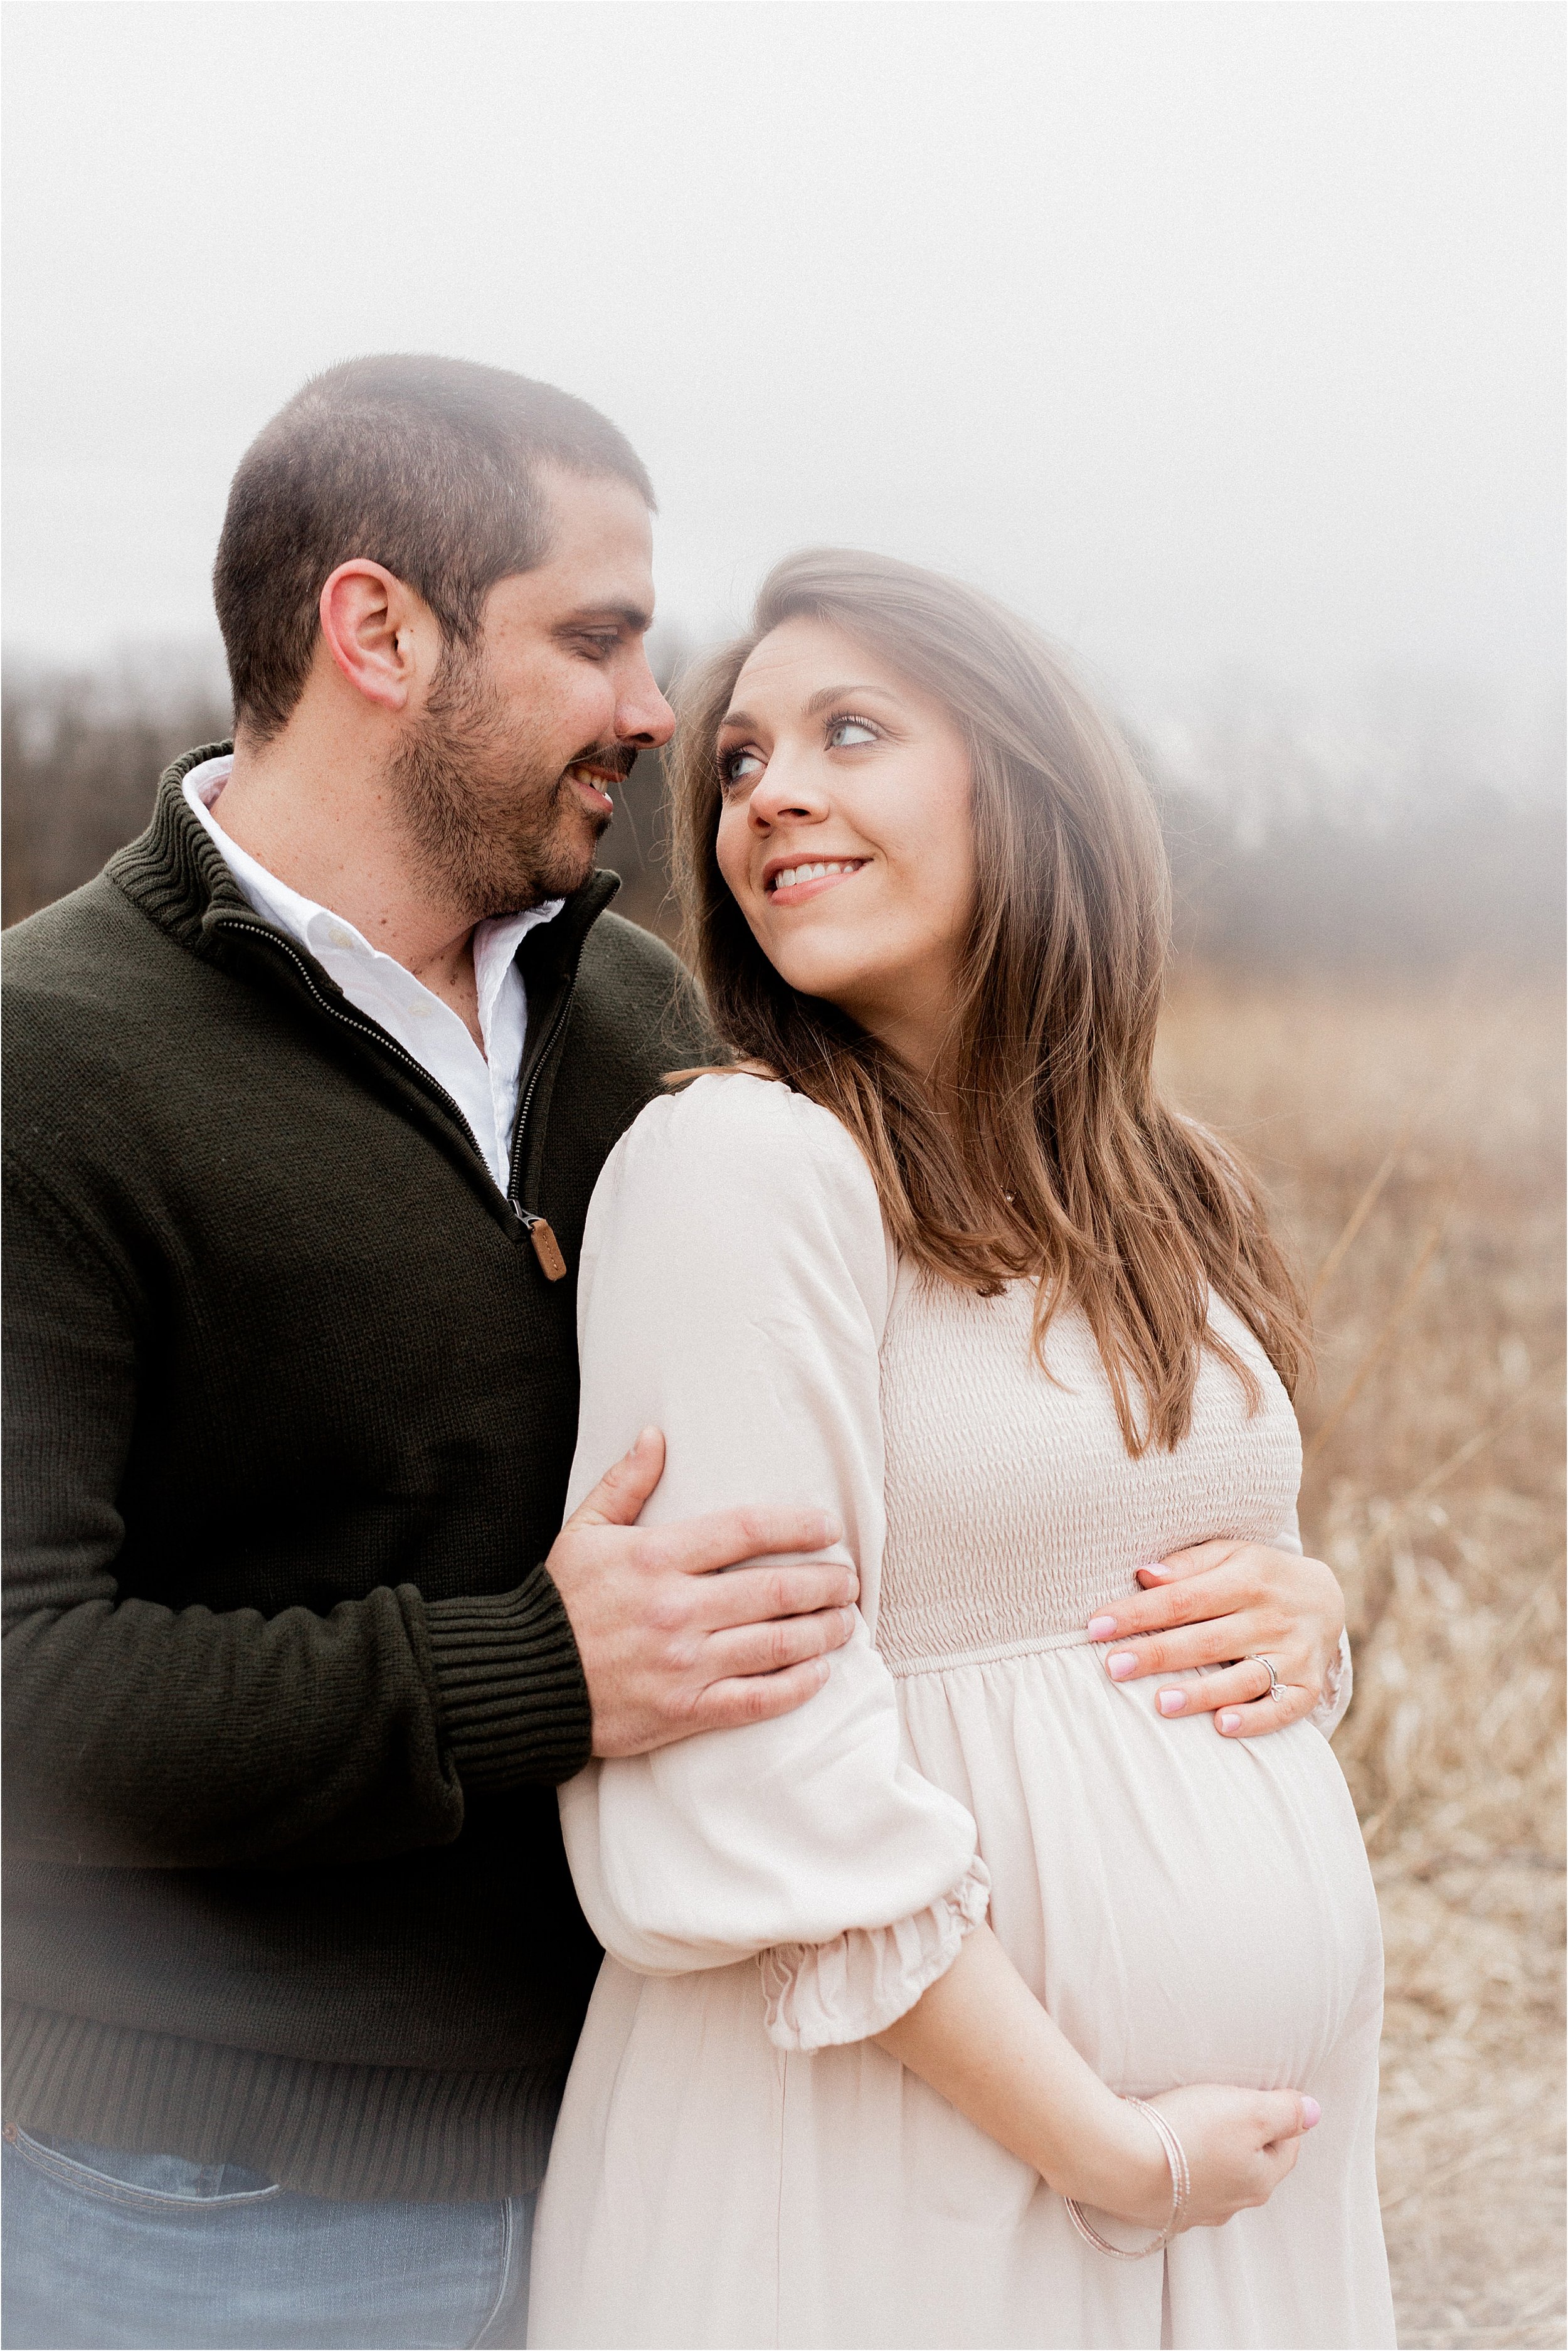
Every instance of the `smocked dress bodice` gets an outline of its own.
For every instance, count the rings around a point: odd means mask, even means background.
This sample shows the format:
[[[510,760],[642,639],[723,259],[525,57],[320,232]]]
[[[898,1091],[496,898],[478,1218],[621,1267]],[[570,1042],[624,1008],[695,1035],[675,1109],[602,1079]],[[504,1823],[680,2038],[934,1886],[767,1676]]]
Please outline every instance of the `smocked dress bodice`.
[[[1043,1368],[1031,1344],[1035,1287],[1021,1280],[989,1299],[904,1268],[897,1278],[880,1350],[886,1525],[876,1635],[878,1650],[894,1674],[1005,1656],[1081,1637],[1092,1614],[1138,1591],[1135,1569],[1217,1533],[1270,1544],[1291,1528],[1301,1467],[1300,1439],[1290,1403],[1255,1339],[1220,1301],[1210,1307],[1214,1328],[1247,1364],[1257,1386],[1251,1405],[1237,1374],[1212,1352],[1203,1355],[1189,1432],[1173,1451],[1155,1447],[1129,1457],[1098,1348],[1082,1311],[1060,1310],[1048,1328]]]

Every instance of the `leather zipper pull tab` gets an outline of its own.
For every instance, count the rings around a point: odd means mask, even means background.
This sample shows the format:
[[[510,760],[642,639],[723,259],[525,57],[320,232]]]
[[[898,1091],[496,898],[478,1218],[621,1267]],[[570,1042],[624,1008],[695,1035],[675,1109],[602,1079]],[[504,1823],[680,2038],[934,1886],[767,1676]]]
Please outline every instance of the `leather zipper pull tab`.
[[[547,1279],[553,1282],[566,1278],[568,1268],[558,1240],[548,1220],[541,1216],[527,1216],[525,1219],[535,1255]]]

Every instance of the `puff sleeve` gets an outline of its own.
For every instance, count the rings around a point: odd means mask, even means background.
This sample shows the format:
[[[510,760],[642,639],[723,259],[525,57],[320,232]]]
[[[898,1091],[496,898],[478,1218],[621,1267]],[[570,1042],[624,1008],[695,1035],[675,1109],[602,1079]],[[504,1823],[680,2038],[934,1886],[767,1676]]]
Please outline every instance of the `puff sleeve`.
[[[667,1468],[641,1520],[661,1524],[739,1504],[810,1504],[836,1512],[846,1532],[831,1554],[854,1562],[861,1579],[860,1620],[819,1694],[781,1719],[691,1737],[642,1757],[594,1761],[559,1792],[564,1839],[584,1912],[605,1948],[632,1970],[659,1975],[726,1966],[762,1954],[769,2034],[781,2047],[809,2048],[868,2037],[896,2020],[946,1968],[986,1905],[988,1885],[970,1814],[916,1771],[904,1751],[893,1683],[872,1642],[883,1533],[878,1352],[895,1272],[869,1169],[836,1119],[780,1084],[737,1074],[706,1077],[645,1109],[607,1162],[590,1209],[580,1276],[580,1414],[569,1510],[649,1422],[664,1430]]]

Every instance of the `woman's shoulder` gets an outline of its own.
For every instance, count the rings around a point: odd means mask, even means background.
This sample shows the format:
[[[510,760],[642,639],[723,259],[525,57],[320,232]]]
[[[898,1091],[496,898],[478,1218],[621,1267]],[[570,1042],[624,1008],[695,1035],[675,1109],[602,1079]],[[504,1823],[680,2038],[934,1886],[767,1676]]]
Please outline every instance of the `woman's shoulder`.
[[[885,1260],[886,1249],[878,1196],[869,1166],[848,1132],[831,1113],[782,1082],[738,1071],[706,1074],[644,1106],[607,1162],[595,1199],[601,1217],[612,1207],[657,1217],[704,1237],[720,1255],[731,1228],[748,1238],[750,1246],[780,1246],[788,1235],[832,1235],[835,1245]]]
[[[798,1178],[808,1169],[875,1196],[871,1172],[854,1142],[837,1116],[782,1081],[738,1071],[709,1072],[646,1105],[628,1131],[622,1147],[627,1157],[672,1156],[712,1166],[727,1164],[744,1165],[759,1180]]]

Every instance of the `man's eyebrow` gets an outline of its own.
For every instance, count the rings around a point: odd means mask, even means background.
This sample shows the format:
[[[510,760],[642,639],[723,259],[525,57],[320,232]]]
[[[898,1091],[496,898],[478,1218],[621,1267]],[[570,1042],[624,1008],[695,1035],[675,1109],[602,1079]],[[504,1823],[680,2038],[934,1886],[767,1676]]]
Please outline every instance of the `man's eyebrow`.
[[[586,624],[612,621],[639,635],[645,634],[651,627],[653,616],[651,611],[634,604],[602,603],[580,607],[558,624],[559,630],[568,630]]]

